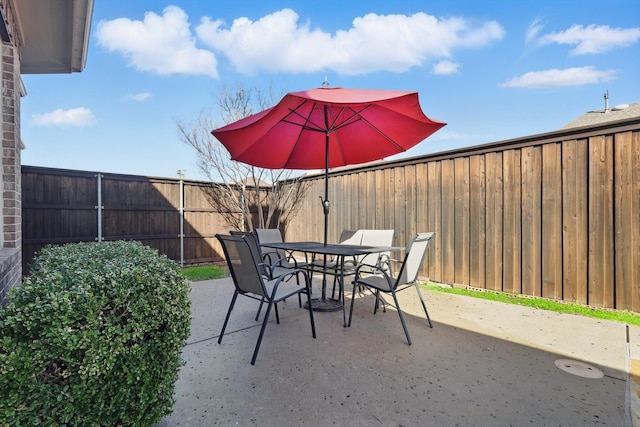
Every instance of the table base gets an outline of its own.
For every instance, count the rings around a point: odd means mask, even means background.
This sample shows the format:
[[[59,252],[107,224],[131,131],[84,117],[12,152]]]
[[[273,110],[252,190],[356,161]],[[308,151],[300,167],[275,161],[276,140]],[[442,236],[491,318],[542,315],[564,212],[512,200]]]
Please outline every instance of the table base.
[[[342,309],[342,304],[341,300],[337,299],[330,298],[324,299],[316,298],[311,300],[311,306],[313,311],[324,312],[330,312],[337,311]],[[304,309],[308,309],[308,303],[304,303]]]

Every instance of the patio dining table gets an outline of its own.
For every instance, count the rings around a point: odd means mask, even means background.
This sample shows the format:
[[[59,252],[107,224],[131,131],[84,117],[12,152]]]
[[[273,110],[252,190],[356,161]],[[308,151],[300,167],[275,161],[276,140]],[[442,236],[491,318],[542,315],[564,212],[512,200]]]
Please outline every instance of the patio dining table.
[[[326,244],[319,242],[305,241],[303,242],[290,242],[262,243],[261,246],[270,248],[283,250],[290,253],[297,252],[301,252],[314,257],[320,255],[324,256],[322,265],[310,263],[300,267],[308,270],[312,273],[318,271],[323,273],[321,298],[311,299],[312,310],[322,312],[343,310],[343,321],[345,328],[347,324],[344,306],[344,264],[345,258],[376,253],[404,250],[404,247],[386,246],[368,246],[345,244]],[[337,275],[339,283],[339,299],[327,298],[326,291],[326,274]],[[326,257],[329,256],[335,257],[338,268],[327,268]],[[318,266],[322,269],[317,270]]]

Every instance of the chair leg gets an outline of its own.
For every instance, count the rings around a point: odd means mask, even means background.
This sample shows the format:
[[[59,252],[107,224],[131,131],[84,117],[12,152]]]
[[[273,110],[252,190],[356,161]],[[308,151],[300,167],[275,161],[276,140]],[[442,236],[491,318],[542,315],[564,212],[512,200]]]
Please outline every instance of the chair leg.
[[[338,274],[334,275],[334,279],[333,283],[332,294],[331,298],[333,299],[335,298],[336,284],[337,279],[337,275]]]
[[[345,299],[344,280],[344,276],[340,276],[338,280],[338,287],[339,285],[338,293],[339,291],[338,299],[340,302],[342,306],[343,316],[343,327],[347,327],[346,311],[345,304]],[[337,274],[337,270],[336,273],[336,278],[338,277]],[[335,282],[335,277],[334,280]],[[335,288],[335,283],[334,286]]]
[[[352,312],[353,314],[355,296],[356,292],[355,293],[357,283],[354,280],[353,285],[352,297],[351,299],[350,310],[348,322],[347,326],[350,327],[351,327],[352,317]],[[344,307],[344,302],[343,305]]]
[[[258,353],[264,334],[273,303],[272,301],[269,301],[268,304],[259,335],[258,340],[256,344],[251,362],[252,365],[255,365],[255,363]]]
[[[220,344],[224,334],[229,318],[236,301],[238,294],[237,290],[235,290],[227,313],[218,339],[218,344]]]
[[[395,291],[392,291],[392,296],[394,300],[395,306],[397,310],[399,316],[409,345],[413,344],[412,343],[408,330],[405,323],[401,308],[400,308],[399,304]]]
[[[261,310],[265,300],[264,296],[261,300],[261,301],[256,314],[255,321],[257,321],[259,320],[259,316],[261,312]]]
[[[380,301],[381,301],[380,296],[380,291],[378,290],[376,290],[374,294],[375,296],[374,314],[376,314],[379,307]],[[386,312],[386,307],[383,301],[383,312]]]
[[[316,338],[315,321],[314,322],[313,310],[311,300],[311,287],[309,282],[306,283],[307,304],[309,312],[313,338]]]
[[[426,315],[430,328],[433,328],[433,325],[427,310],[427,308],[420,290],[418,285],[419,284],[415,283],[415,286],[419,297]]]

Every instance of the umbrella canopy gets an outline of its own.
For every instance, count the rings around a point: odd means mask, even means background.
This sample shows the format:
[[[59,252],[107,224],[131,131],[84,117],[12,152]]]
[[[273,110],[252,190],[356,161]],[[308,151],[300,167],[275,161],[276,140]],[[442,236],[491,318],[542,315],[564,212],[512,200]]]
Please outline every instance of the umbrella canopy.
[[[213,135],[227,148],[233,160],[259,167],[272,169],[325,170],[325,196],[322,202],[325,216],[324,231],[324,243],[327,243],[327,217],[329,213],[328,188],[328,168],[365,163],[406,151],[447,124],[427,118],[421,109],[417,92],[382,90],[350,89],[335,87],[323,87],[304,91],[288,93],[276,106],[212,131]]]
[[[224,144],[233,159],[254,166],[273,169],[296,169],[303,170],[324,169],[375,161],[408,150],[445,125],[445,123],[429,119],[421,110],[417,92],[382,90],[349,89],[333,87],[323,87],[287,94],[276,106],[212,131],[213,135]]]

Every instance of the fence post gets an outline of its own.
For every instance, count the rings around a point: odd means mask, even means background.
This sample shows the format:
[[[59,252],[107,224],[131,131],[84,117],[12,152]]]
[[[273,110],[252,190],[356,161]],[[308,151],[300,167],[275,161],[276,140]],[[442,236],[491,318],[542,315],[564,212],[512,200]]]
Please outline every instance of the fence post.
[[[102,210],[105,208],[102,204],[102,187],[101,183],[103,174],[98,173],[95,175],[97,178],[97,206],[94,207],[97,209],[97,242],[103,242],[102,229]]]
[[[184,180],[185,170],[179,170],[177,171],[180,181],[179,179],[180,196],[179,194],[180,202],[179,208],[180,218],[180,235],[179,233],[180,241],[180,265],[184,267]]]

